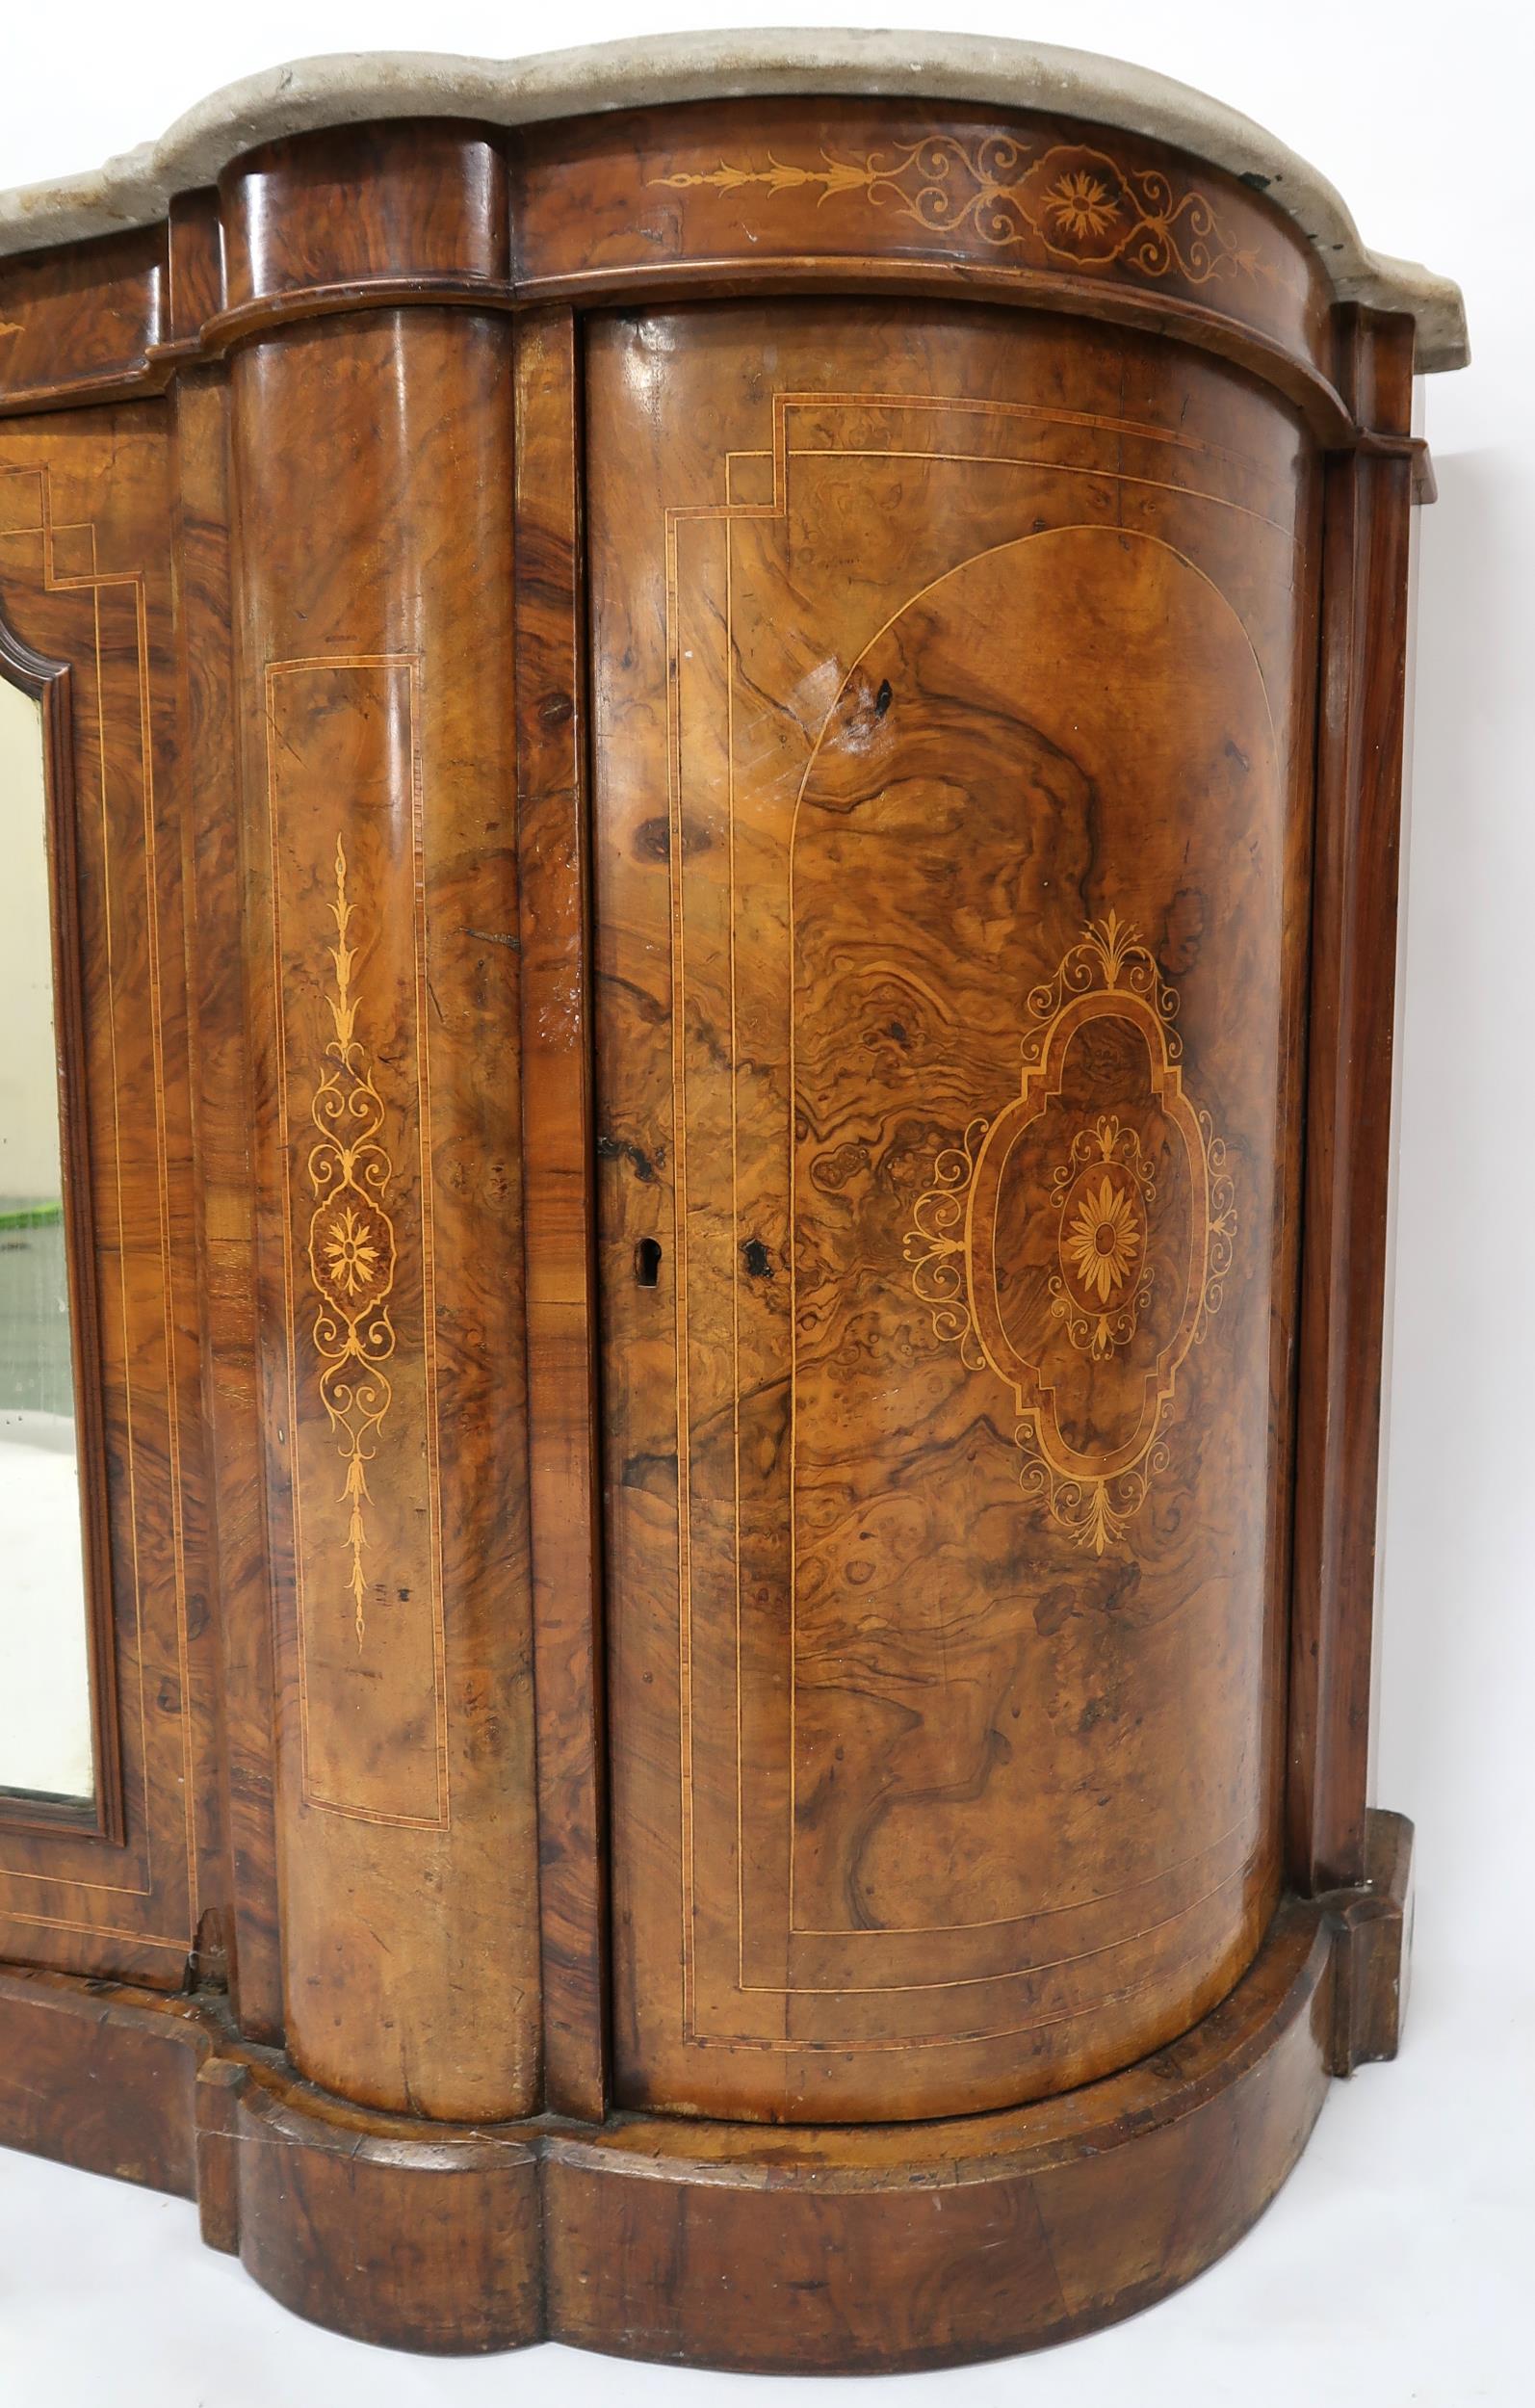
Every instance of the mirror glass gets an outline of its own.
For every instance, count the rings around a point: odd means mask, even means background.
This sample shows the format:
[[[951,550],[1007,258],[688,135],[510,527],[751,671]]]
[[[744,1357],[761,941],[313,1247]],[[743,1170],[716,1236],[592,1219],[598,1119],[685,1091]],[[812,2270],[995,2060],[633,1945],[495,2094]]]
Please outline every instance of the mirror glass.
[[[90,1666],[63,1188],[41,704],[0,678],[0,1790],[70,1800],[89,1799],[93,1789]]]

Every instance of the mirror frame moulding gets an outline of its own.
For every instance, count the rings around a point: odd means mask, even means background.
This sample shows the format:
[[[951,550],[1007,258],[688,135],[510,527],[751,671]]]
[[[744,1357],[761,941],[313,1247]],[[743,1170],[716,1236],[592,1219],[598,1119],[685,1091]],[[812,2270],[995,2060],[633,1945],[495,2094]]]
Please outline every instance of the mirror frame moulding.
[[[45,832],[50,901],[64,1233],[70,1314],[70,1347],[80,1500],[93,1785],[90,1797],[60,1796],[0,1787],[0,1831],[93,1837],[120,1845],[127,1840],[120,1745],[97,1280],[89,1125],[85,1107],[87,1072],[75,816],[71,667],[32,649],[0,615],[0,678],[39,704]]]

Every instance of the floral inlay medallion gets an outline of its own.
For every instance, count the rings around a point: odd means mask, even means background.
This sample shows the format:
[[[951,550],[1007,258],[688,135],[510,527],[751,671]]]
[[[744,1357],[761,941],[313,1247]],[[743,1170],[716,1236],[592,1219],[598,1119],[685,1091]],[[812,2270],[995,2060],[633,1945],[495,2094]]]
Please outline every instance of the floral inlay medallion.
[[[1167,1463],[1180,1370],[1218,1307],[1233,1260],[1236,1215],[1225,1142],[1185,1091],[1175,995],[1141,936],[1113,911],[1089,925],[1028,1000],[1019,1093],[993,1117],[976,1119],[934,1160],[930,1185],[917,1197],[903,1246],[915,1292],[929,1308],[934,1332],[972,1371],[987,1371],[1012,1390],[1022,1483],[1073,1538],[1099,1556],[1123,1537]]]

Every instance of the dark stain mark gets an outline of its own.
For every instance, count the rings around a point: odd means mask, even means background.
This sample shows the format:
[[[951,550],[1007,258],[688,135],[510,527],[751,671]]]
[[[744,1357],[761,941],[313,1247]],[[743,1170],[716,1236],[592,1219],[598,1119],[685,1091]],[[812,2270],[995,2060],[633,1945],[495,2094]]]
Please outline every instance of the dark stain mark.
[[[883,718],[888,711],[893,700],[893,689],[888,678],[882,681],[875,696],[874,707],[876,717]]]
[[[1236,761],[1244,773],[1251,772],[1251,759],[1232,739],[1227,738],[1224,748],[1227,757]]]
[[[595,1146],[598,1159],[608,1161],[628,1161],[640,1183],[653,1184],[656,1178],[656,1166],[644,1150],[636,1144],[607,1136],[599,1136]]]
[[[520,952],[520,936],[514,933],[468,929],[465,933],[473,939],[505,947],[514,952]]]
[[[625,1488],[637,1489],[666,1497],[675,1497],[677,1490],[677,1459],[675,1453],[639,1454],[627,1458],[622,1466],[621,1483]]]
[[[664,863],[670,858],[671,833],[668,819],[658,815],[640,824],[634,832],[633,852],[637,859]],[[681,852],[685,859],[709,851],[713,840],[695,825],[685,820],[681,825]]]
[[[1272,179],[1255,170],[1239,171],[1238,180],[1256,192],[1266,192],[1270,187]]]
[[[1183,977],[1191,969],[1197,959],[1207,926],[1207,905],[1205,897],[1198,888],[1181,888],[1174,898],[1167,914],[1163,938],[1158,956],[1162,969],[1171,978]]]
[[[1042,1637],[1054,1636],[1061,1629],[1076,1610],[1077,1600],[1075,1590],[1069,1585],[1057,1585],[1047,1592],[1035,1605],[1033,1617],[1036,1630]]]
[[[1083,1568],[1081,1574],[1046,1591],[1033,1608],[1034,1628],[1042,1637],[1055,1636],[1073,1616],[1114,1613],[1130,1608],[1140,1580],[1139,1566],[1132,1563],[1118,1567],[1106,1563]]]
[[[544,695],[537,706],[537,717],[544,727],[555,728],[567,723],[573,716],[573,702],[567,694],[556,691]]]
[[[1013,1750],[1005,1736],[991,1723],[981,1735],[972,1766],[952,1781],[898,1789],[893,1776],[887,1771],[887,1788],[864,1810],[849,1834],[844,1889],[853,1923],[860,1929],[881,1928],[882,1918],[876,1913],[867,1888],[864,1868],[878,1830],[892,1811],[922,1811],[930,1806],[977,1801],[985,1793],[995,1768],[1011,1761]],[[922,1716],[908,1712],[901,1714],[905,1731],[920,1727]]]
[[[748,1275],[759,1278],[771,1278],[772,1267],[768,1247],[761,1239],[753,1238],[742,1243],[741,1248],[743,1263]]]

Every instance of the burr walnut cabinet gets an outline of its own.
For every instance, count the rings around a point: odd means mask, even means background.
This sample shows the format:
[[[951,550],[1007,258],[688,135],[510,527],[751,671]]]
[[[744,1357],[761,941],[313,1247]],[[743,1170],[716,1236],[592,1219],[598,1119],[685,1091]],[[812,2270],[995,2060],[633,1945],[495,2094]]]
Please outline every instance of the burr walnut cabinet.
[[[241,87],[103,174],[0,201],[0,771],[15,872],[6,1040],[32,1066],[0,1086],[0,1417],[12,1594],[0,1633],[0,2139],[196,2199],[206,2236],[299,2313],[376,2342],[478,2351],[538,2339],[756,2369],[911,2368],[1031,2346],[1120,2317],[1191,2276],[1247,2228],[1298,2158],[1332,2078],[1396,2048],[1411,1832],[1366,1802],[1411,506],[1432,494],[1413,380],[1465,356],[1454,286],[1366,252],[1331,187],[1244,119],[1139,71],[1021,45],[825,36],[637,44],[556,62],[322,61]]]

